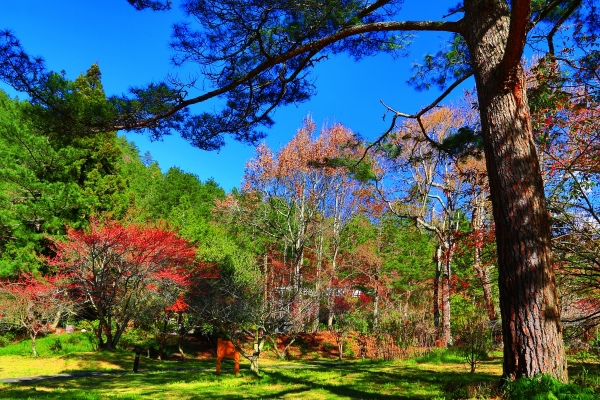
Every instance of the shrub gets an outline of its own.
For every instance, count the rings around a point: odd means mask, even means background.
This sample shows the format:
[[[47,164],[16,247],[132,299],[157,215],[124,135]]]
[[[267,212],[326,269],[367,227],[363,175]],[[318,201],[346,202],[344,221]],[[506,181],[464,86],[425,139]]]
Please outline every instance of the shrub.
[[[512,400],[531,399],[535,400],[540,399],[575,400],[592,400],[598,398],[598,394],[595,394],[593,390],[589,388],[585,388],[575,384],[565,384],[555,379],[548,375],[542,375],[530,378],[523,378],[507,383],[504,388],[504,398],[508,400]]]
[[[335,345],[329,342],[325,341],[321,344],[321,346],[323,350],[328,352],[332,351],[335,347]]]
[[[457,348],[459,353],[463,356],[465,361],[469,364],[471,373],[475,373],[476,367],[479,362],[488,358],[488,352],[490,351],[492,344],[490,330],[486,321],[475,321],[465,325],[459,333],[458,347]]]
[[[119,347],[123,349],[127,349],[135,347],[140,347],[146,349],[156,350],[159,348],[157,339],[154,334],[145,331],[140,329],[133,329],[124,332],[120,340]]]
[[[397,312],[387,312],[381,319],[377,329],[377,333],[378,345],[384,359],[389,361],[407,355],[408,349],[416,344],[416,324]]]
[[[79,334],[74,333],[68,335],[66,340],[64,341],[68,344],[72,345],[76,345],[82,342],[81,335]]]
[[[457,350],[453,348],[434,348],[433,350],[426,353],[420,356],[413,358],[416,363],[423,363],[442,364],[455,363],[463,361],[462,355],[457,354]]]
[[[343,342],[344,356],[351,357],[349,358],[354,358],[356,355],[353,349],[352,343],[350,340],[346,339]]]
[[[57,353],[63,350],[63,346],[62,342],[60,338],[54,338],[49,347],[50,350]]]
[[[15,337],[14,333],[10,332],[7,332],[2,335],[0,335],[0,347],[5,347],[10,345],[14,342],[15,338]]]

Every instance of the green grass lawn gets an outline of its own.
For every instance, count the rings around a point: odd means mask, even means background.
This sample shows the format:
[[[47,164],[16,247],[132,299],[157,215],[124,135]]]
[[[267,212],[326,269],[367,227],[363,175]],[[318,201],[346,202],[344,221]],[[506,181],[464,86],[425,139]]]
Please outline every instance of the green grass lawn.
[[[501,372],[501,354],[495,353],[493,357],[479,365],[475,374],[470,374],[468,365],[452,351],[438,349],[423,356],[401,361],[350,360],[342,362],[321,358],[281,362],[271,357],[260,358],[261,373],[258,377],[250,372],[249,363],[243,359],[240,374],[234,377],[232,361],[226,359],[220,376],[215,375],[215,359],[189,359],[185,361],[163,361],[141,356],[138,374],[132,372],[134,354],[128,351],[92,352],[83,341],[71,336],[72,347],[57,346],[55,339],[47,338],[39,342],[40,358],[31,358],[27,343],[0,348],[0,378],[47,375],[88,371],[112,371],[107,375],[42,380],[20,383],[0,383],[0,399],[209,399],[213,398],[242,399],[461,399],[469,398],[486,399],[499,399],[499,387]],[[579,363],[570,370],[571,378],[599,379],[597,364]]]
[[[327,399],[367,398],[372,399],[427,399],[442,398],[452,391],[465,387],[473,391],[479,390],[479,394],[492,394],[492,389],[499,379],[499,373],[484,372],[475,374],[466,373],[464,365],[390,362],[352,362],[334,363],[302,362],[270,363],[264,366],[259,378],[250,373],[248,364],[243,364],[240,375],[234,377],[231,362],[225,365],[220,376],[215,375],[213,362],[185,362],[186,367],[194,369],[183,371],[158,371],[137,373],[129,372],[121,374],[71,379],[44,380],[33,383],[5,384],[0,386],[0,399],[159,399],[254,398]],[[493,359],[490,363],[491,369],[498,370],[499,362]]]
[[[387,362],[366,360],[334,361],[330,359],[314,359],[290,362],[284,362],[268,357],[260,360],[261,373],[258,377],[250,372],[249,363],[243,359],[239,376],[233,376],[233,363],[226,359],[220,376],[215,376],[215,359],[189,359],[185,361],[161,361],[141,356],[138,374],[132,372],[134,354],[126,351],[104,352],[91,352],[82,338],[70,337],[72,348],[65,343],[57,346],[55,339],[45,338],[37,343],[41,357],[32,359],[28,341],[0,349],[0,378],[48,375],[89,371],[111,371],[107,375],[43,380],[32,382],[0,384],[0,399],[173,399],[241,398],[330,399],[366,398],[371,399],[420,399],[451,398],[468,391],[491,398],[500,377],[501,365],[497,357],[481,364],[479,373],[469,375],[467,365],[454,355],[431,355],[406,361]]]

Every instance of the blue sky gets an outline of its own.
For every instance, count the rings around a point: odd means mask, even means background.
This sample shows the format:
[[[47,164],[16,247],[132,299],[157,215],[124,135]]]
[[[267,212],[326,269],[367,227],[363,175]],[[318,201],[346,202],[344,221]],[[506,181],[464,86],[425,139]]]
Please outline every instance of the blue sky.
[[[175,0],[175,9],[166,13],[138,12],[124,0],[69,0],[63,1],[31,0],[5,1],[0,8],[0,29],[10,29],[15,33],[28,53],[44,57],[48,69],[65,72],[72,79],[89,68],[92,63],[98,62],[103,75],[103,84],[108,95],[124,93],[131,86],[141,86],[148,82],[161,80],[167,73],[175,72],[184,77],[192,71],[176,71],[169,63],[170,50],[168,45],[172,24],[183,19]],[[308,102],[279,109],[274,116],[276,125],[267,131],[267,143],[274,150],[281,148],[293,136],[305,117],[310,114],[318,126],[341,123],[368,139],[374,139],[389,127],[390,119],[382,120],[385,111],[380,99],[401,112],[414,113],[438,95],[436,91],[419,93],[406,85],[412,63],[421,60],[425,53],[435,51],[444,35],[440,33],[421,33],[412,45],[410,57],[396,59],[383,55],[355,62],[344,56],[337,56],[319,65],[315,71],[318,94]],[[245,164],[254,154],[254,148],[230,140],[220,152],[208,152],[195,149],[175,134],[156,142],[150,142],[144,135],[128,133],[127,138],[134,141],[142,154],[149,151],[164,171],[173,165],[195,174],[202,180],[213,178],[227,191],[240,185]],[[421,9],[423,1],[405,0],[404,9],[408,19],[440,19],[452,3],[440,0],[427,2],[426,10]],[[200,110],[209,105],[198,105]]]

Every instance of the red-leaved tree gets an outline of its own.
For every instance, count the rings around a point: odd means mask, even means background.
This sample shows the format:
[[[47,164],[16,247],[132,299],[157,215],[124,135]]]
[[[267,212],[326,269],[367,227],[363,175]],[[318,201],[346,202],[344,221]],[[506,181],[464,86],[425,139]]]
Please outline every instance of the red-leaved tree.
[[[99,322],[96,332],[99,349],[114,349],[128,324],[138,316],[145,313],[153,313],[157,315],[166,307],[174,303],[183,288],[188,285],[190,268],[195,258],[195,249],[186,241],[178,237],[172,232],[160,228],[135,225],[126,226],[114,221],[103,223],[92,221],[87,231],[69,229],[66,241],[56,241],[54,245],[56,256],[48,261],[50,265],[55,267],[68,278],[72,293],[91,309]]]
[[[21,329],[25,330],[31,339],[33,356],[37,358],[36,340],[39,334],[46,333],[56,319],[68,314],[74,310],[74,305],[67,296],[64,288],[60,283],[62,277],[58,275],[42,279],[29,274],[24,274],[15,281],[8,280],[0,282],[0,328]]]

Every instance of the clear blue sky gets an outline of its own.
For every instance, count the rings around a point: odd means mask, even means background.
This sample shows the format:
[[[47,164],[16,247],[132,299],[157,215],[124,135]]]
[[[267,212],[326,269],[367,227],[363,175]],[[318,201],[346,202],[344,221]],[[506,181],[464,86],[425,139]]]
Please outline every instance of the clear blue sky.
[[[97,61],[103,74],[103,84],[108,95],[124,93],[131,86],[141,86],[148,82],[161,80],[166,74],[175,70],[169,63],[170,49],[168,45],[172,24],[183,19],[175,1],[174,10],[164,13],[137,11],[124,0],[73,0],[59,1],[37,0],[4,0],[0,8],[0,29],[10,29],[15,33],[28,53],[44,57],[48,69],[59,71],[64,70],[69,78],[73,79]],[[274,116],[276,123],[268,132],[267,144],[274,150],[280,149],[294,134],[306,116],[310,113],[318,126],[341,123],[368,139],[374,139],[389,127],[390,119],[382,120],[385,111],[380,99],[401,112],[414,113],[437,96],[437,92],[418,93],[406,85],[412,63],[421,60],[425,53],[435,51],[444,35],[440,33],[421,33],[413,45],[410,57],[395,59],[384,55],[355,62],[341,55],[322,63],[316,70],[318,95],[306,103],[279,109]],[[128,138],[134,141],[142,154],[148,150],[164,171],[173,165],[195,174],[202,180],[213,178],[227,191],[240,185],[245,164],[254,154],[254,148],[230,140],[220,152],[207,152],[193,148],[175,133],[161,141],[151,143],[144,135],[128,134]],[[436,0],[427,2],[427,7],[423,10],[423,1],[405,0],[404,10],[408,19],[418,20],[429,19],[438,20],[454,2]],[[186,76],[189,71],[179,71],[180,76]]]

